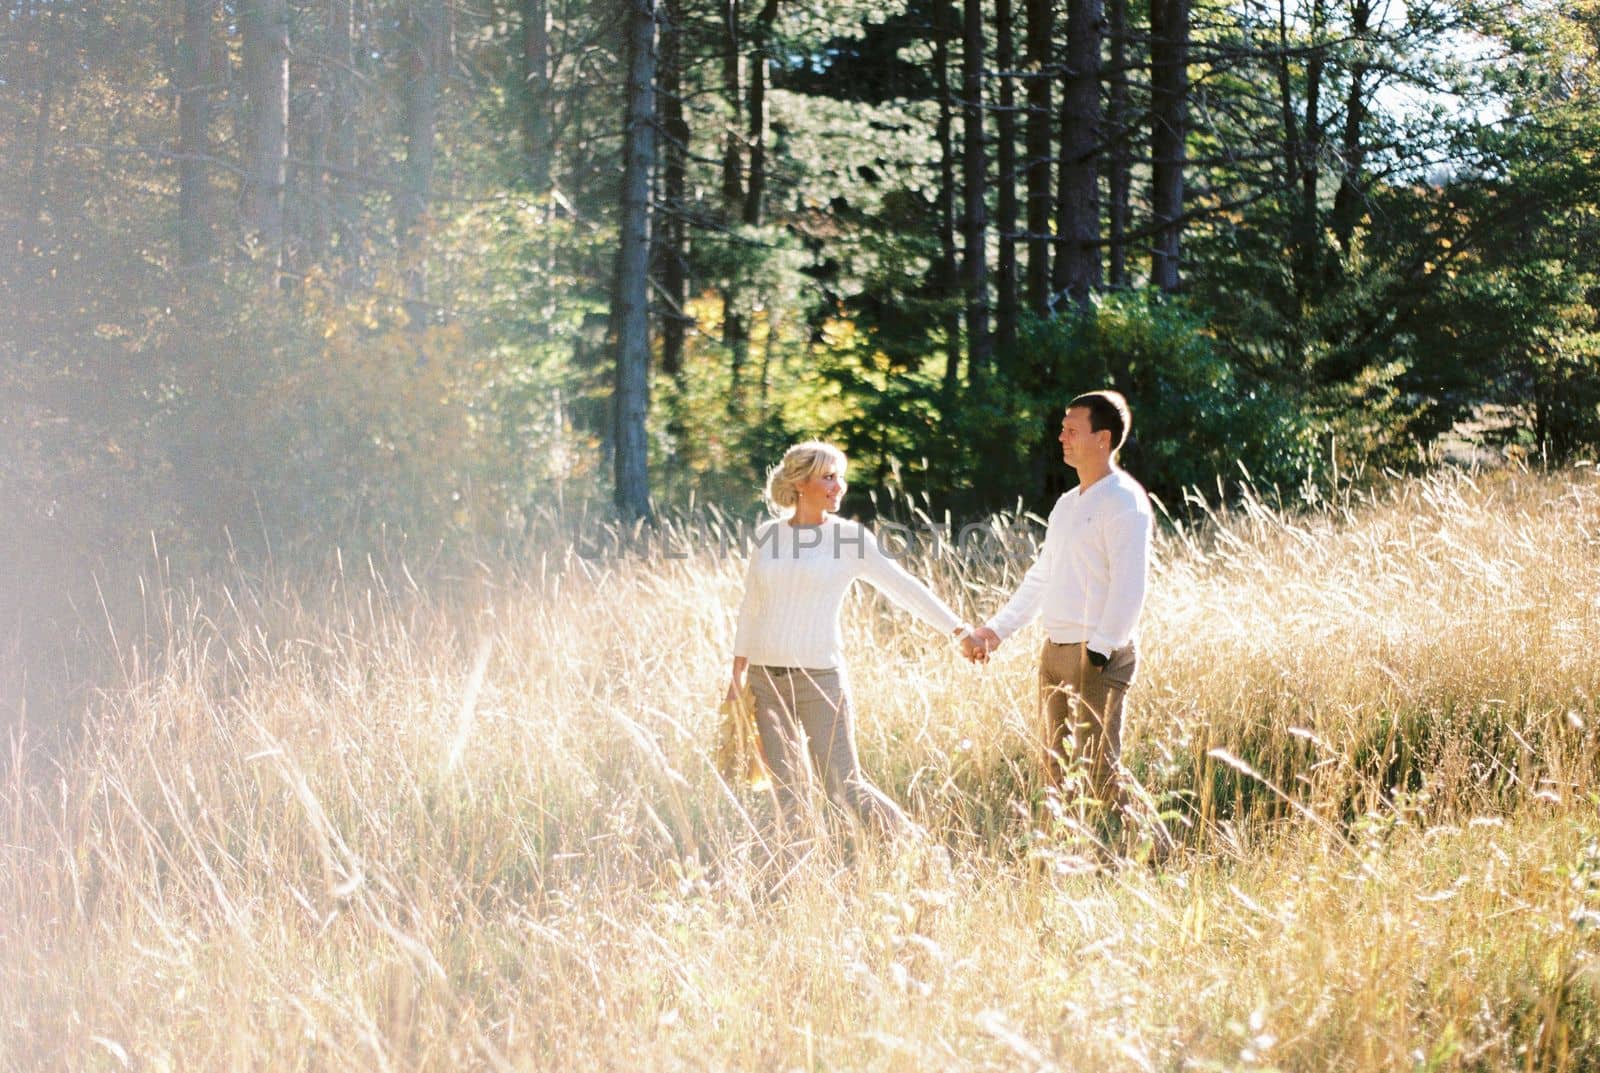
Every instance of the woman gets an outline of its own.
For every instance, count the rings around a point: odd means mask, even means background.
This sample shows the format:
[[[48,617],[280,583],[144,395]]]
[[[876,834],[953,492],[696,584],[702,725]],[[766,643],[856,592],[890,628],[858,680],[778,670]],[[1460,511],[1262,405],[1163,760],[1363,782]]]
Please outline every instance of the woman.
[[[805,805],[805,788],[813,775],[820,775],[828,798],[883,835],[902,835],[916,830],[900,808],[865,777],[859,766],[848,685],[843,673],[840,609],[853,580],[862,577],[903,608],[959,643],[970,631],[953,610],[882,552],[870,530],[835,515],[846,489],[844,454],[831,444],[813,441],[791,447],[768,475],[765,496],[780,517],[757,528],[735,635],[730,700],[738,698],[747,680],[754,695],[757,726],[783,821],[793,822]]]

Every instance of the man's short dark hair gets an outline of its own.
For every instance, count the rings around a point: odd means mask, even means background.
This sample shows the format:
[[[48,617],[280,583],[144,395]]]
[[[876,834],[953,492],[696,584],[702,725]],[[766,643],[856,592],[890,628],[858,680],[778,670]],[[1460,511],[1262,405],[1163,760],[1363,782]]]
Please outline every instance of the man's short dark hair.
[[[1122,449],[1132,425],[1131,413],[1126,398],[1119,392],[1112,390],[1100,390],[1079,395],[1068,404],[1067,409],[1082,408],[1088,410],[1091,432],[1111,431],[1112,452]]]

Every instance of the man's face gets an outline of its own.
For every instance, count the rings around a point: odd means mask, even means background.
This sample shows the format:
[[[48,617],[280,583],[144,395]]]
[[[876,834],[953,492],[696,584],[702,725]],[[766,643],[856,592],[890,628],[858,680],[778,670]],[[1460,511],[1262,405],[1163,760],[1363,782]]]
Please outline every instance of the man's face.
[[[1075,469],[1081,469],[1086,464],[1104,463],[1110,456],[1110,431],[1093,432],[1091,428],[1089,411],[1081,406],[1065,410],[1059,438],[1064,462]]]

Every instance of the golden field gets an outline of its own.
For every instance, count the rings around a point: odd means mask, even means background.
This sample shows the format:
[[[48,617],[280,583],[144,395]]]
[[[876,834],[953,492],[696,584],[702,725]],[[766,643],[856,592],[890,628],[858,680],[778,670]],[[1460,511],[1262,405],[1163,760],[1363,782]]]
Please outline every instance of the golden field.
[[[0,1070],[1429,1070],[1600,1070],[1600,478],[1586,467],[1550,475],[1435,473],[1286,515],[1254,500],[1159,538],[1125,758],[1179,842],[1165,863],[1087,868],[1081,841],[1034,800],[1029,753],[1037,627],[974,668],[931,631],[869,593],[852,596],[847,629],[864,767],[949,853],[867,846],[848,867],[825,846],[775,895],[759,841],[766,801],[718,779],[712,758],[743,562],[715,552],[711,522],[668,526],[687,558],[648,553],[584,560],[553,535],[513,561],[305,562],[191,581],[151,571],[137,625],[118,633],[119,681],[93,695],[86,734],[55,756],[13,732],[0,809]],[[1000,518],[991,544],[908,563],[971,616],[992,612],[1017,577],[1032,529]]]

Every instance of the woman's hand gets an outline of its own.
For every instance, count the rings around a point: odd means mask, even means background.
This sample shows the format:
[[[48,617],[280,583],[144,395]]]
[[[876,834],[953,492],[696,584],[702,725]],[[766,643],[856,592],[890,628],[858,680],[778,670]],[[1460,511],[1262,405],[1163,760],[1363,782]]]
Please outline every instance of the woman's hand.
[[[736,702],[745,687],[747,675],[748,661],[746,657],[739,656],[734,658],[732,665],[730,682],[725,697],[725,701],[731,703]]]

